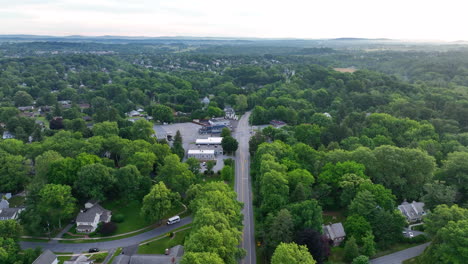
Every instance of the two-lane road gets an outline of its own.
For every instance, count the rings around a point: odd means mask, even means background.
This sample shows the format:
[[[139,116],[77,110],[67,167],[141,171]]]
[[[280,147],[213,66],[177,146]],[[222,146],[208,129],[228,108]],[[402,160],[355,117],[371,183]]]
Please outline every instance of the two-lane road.
[[[37,242],[33,242],[21,241],[20,245],[23,249],[40,247],[44,249],[48,249],[54,252],[71,252],[76,253],[87,252],[91,248],[98,248],[102,250],[107,250],[116,248],[121,247],[126,247],[139,244],[144,241],[167,233],[175,229],[188,224],[192,222],[191,217],[186,217],[181,219],[179,223],[171,225],[164,225],[160,227],[154,229],[131,237],[114,240],[110,241],[100,242],[78,243],[59,243]]]
[[[250,114],[250,112],[246,112],[239,121],[238,125],[234,134],[235,137],[240,144],[236,153],[235,178],[235,189],[238,195],[238,200],[244,203],[243,213],[244,217],[243,226],[244,224],[243,237],[241,245],[246,251],[246,257],[240,261],[244,264],[255,264],[256,262],[255,242],[254,231],[254,219],[252,201],[252,193],[250,175],[250,161],[249,144],[251,128],[248,122]]]

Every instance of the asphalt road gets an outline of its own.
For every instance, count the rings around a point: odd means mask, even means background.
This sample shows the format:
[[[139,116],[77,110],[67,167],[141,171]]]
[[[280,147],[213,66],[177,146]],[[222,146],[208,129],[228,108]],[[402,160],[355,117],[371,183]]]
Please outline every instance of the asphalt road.
[[[390,254],[385,256],[370,260],[370,264],[400,264],[405,260],[418,256],[423,253],[424,249],[430,244],[430,242],[414,247],[410,248]]]
[[[243,225],[244,225],[243,236],[241,246],[246,250],[246,254],[245,258],[241,260],[241,264],[255,264],[256,262],[255,242],[254,231],[254,219],[252,201],[252,194],[250,174],[250,164],[249,143],[251,128],[248,121],[251,112],[247,112],[240,119],[234,134],[235,137],[240,144],[236,153],[235,178],[235,189],[238,195],[238,200],[244,203],[244,207],[242,212],[244,216]]]
[[[107,250],[116,248],[121,247],[126,247],[138,244],[144,241],[167,233],[175,229],[192,222],[191,216],[190,217],[182,218],[180,222],[172,225],[165,225],[141,234],[126,238],[111,241],[101,242],[79,243],[59,243],[37,242],[33,242],[21,241],[20,245],[23,249],[40,247],[43,249],[48,249],[54,252],[71,252],[76,253],[87,252],[91,248],[98,248],[101,250]]]

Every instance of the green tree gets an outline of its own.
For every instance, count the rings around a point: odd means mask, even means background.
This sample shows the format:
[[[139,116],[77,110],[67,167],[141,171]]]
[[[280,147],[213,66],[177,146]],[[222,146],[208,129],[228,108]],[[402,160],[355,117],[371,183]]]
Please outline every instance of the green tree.
[[[16,91],[14,98],[15,106],[29,106],[33,105],[34,101],[33,97],[28,93],[24,91],[18,91],[17,93]]]
[[[466,202],[468,199],[468,152],[454,152],[448,154],[446,159],[443,164],[437,176],[441,179],[445,181],[450,185],[456,188],[460,196],[457,200],[461,202]]]
[[[200,161],[198,159],[191,157],[192,158],[188,158],[185,162],[188,166],[189,170],[195,175],[198,175],[200,171]]]
[[[86,199],[90,199],[89,198],[102,201],[106,199],[108,195],[109,191],[113,189],[115,183],[115,179],[111,168],[107,167],[104,165],[97,163],[96,164],[86,165],[80,169],[77,175],[77,179],[74,185],[74,188],[80,196]]]
[[[286,263],[291,264],[315,264],[316,262],[312,257],[309,252],[306,246],[300,246],[294,243],[281,243],[276,249],[272,257],[271,264],[282,264]]]
[[[353,259],[352,264],[368,264],[369,262],[369,257],[362,255],[359,256]]]
[[[361,254],[365,255],[369,257],[373,256],[376,252],[375,246],[374,237],[371,232],[368,232],[362,239],[362,246],[360,249]]]
[[[403,228],[407,223],[401,212],[397,210],[393,211],[387,211],[380,209],[375,211],[371,217],[370,221],[372,228],[372,232],[375,236],[376,242],[380,248],[387,248],[388,246],[397,242],[401,239],[402,235]]]
[[[225,136],[227,137],[223,137],[221,144],[224,151],[228,153],[234,153],[238,148],[238,143],[236,139],[231,136]]]
[[[425,263],[464,263],[468,257],[468,251],[467,253],[468,243],[467,239],[468,235],[468,219],[456,221],[451,221],[445,226],[439,230],[431,245],[427,249],[423,255],[421,260]]]
[[[359,256],[359,252],[358,247],[354,238],[355,237],[350,237],[346,242],[344,248],[344,260],[347,262],[352,262],[353,260],[354,259]]]
[[[225,127],[224,127],[221,132],[221,137],[232,136],[231,131],[229,128]]]
[[[53,162],[60,160],[64,159],[63,158],[58,152],[51,150],[49,150],[40,155],[36,157],[35,162],[35,167],[36,175],[41,179],[47,180],[47,176],[51,168]]]
[[[268,253],[272,254],[274,250],[282,241],[287,243],[292,242],[293,238],[294,230],[294,225],[292,217],[290,212],[286,209],[281,209],[277,214],[272,220],[265,235],[265,242]]]
[[[349,207],[349,210],[351,214],[361,215],[367,218],[376,210],[377,206],[374,195],[365,189],[364,191],[359,192],[356,196],[352,201]]]
[[[11,155],[5,152],[0,150],[0,192],[17,192],[23,189],[28,181],[27,170],[25,165],[25,161],[23,157],[18,155]]]
[[[154,132],[152,123],[149,122],[143,119],[139,119],[141,120],[138,120],[131,126],[130,131],[131,139],[135,140],[140,139],[150,142],[154,142],[155,141],[152,137],[152,135],[156,132]]]
[[[347,236],[351,237],[351,236],[356,238],[356,242],[361,246],[363,242],[363,238],[370,232],[372,232],[372,228],[369,222],[362,216],[353,214],[347,218],[344,224],[344,226]]]
[[[424,220],[425,224],[425,230],[429,235],[434,236],[445,226],[451,221],[457,222],[461,220],[468,220],[468,209],[462,208],[457,205],[448,206],[446,205],[438,205],[433,211],[426,216]]]
[[[163,217],[167,215],[174,206],[177,199],[177,195],[173,194],[166,186],[163,182],[159,182],[152,187],[150,192],[144,197],[142,206],[141,210],[141,214],[150,221],[161,221]]]
[[[315,179],[312,174],[310,174],[307,170],[301,169],[296,169],[287,173],[287,178],[290,190],[295,190],[298,184],[300,183],[305,189],[309,191],[306,195],[310,195],[310,191],[312,187],[312,186],[315,182]]]
[[[453,205],[456,198],[457,191],[454,186],[448,186],[439,182],[440,183],[429,183],[424,186],[424,190],[426,194],[422,197],[422,201],[425,203],[424,207],[431,210],[440,204],[445,204],[449,206]]]
[[[119,196],[118,199],[127,201],[136,200],[140,200],[142,196],[148,192],[151,185],[151,179],[147,176],[142,176],[137,167],[133,165],[128,165],[114,171],[116,183],[116,192]]]
[[[20,224],[17,221],[13,220],[2,220],[4,221],[0,221],[0,237],[5,238],[10,238],[15,240],[16,241],[18,240],[22,233],[22,228]]]
[[[297,126],[294,128],[294,133],[295,137],[298,141],[306,144],[313,147],[318,147],[320,144],[321,133],[321,129],[320,127],[316,125],[306,124],[302,124]]]
[[[217,230],[212,226],[204,226],[199,229],[194,231],[193,231],[185,243],[185,250],[188,252],[207,252],[216,254],[220,256],[226,264],[234,264],[241,255],[242,251],[238,246],[241,238],[241,232],[236,230],[231,229]]]
[[[171,149],[172,153],[173,153],[179,156],[180,160],[181,160],[184,158],[185,154],[185,150],[183,147],[181,134],[179,130],[177,130],[176,135],[175,134],[173,145]]]
[[[127,164],[136,166],[140,172],[143,176],[149,176],[152,171],[154,170],[154,166],[157,160],[157,158],[155,154],[151,152],[136,152],[127,160]]]
[[[195,180],[195,176],[189,169],[187,163],[182,163],[177,155],[173,154],[167,156],[164,160],[164,164],[161,168],[158,177],[173,190],[178,192],[182,194],[186,192],[188,188]]]
[[[41,213],[48,223],[53,223],[58,220],[58,225],[61,229],[61,220],[71,217],[75,210],[75,205],[76,199],[72,196],[71,191],[71,187],[66,185],[47,184],[43,187],[39,193],[38,209]]]
[[[151,105],[149,109],[146,111],[148,112],[153,116],[154,120],[158,120],[162,122],[166,122],[169,123],[173,121],[173,111],[170,107],[160,104],[154,104],[156,105]]]
[[[107,138],[115,135],[119,135],[119,128],[117,122],[113,122],[105,121],[103,122],[94,124],[92,130],[94,136],[101,136]]]
[[[261,179],[260,189],[260,193],[262,200],[260,210],[266,215],[267,213],[274,212],[282,208],[288,203],[289,193],[288,183],[283,174],[276,171],[272,171],[264,174]]]
[[[323,221],[322,216],[322,207],[318,204],[317,200],[312,199],[289,205],[288,207],[293,217],[294,225],[296,231],[306,228],[309,228],[320,232],[322,229],[322,225]]]
[[[229,182],[233,181],[234,177],[233,168],[230,166],[226,165],[226,167],[225,165],[221,171],[221,178],[225,181]]]
[[[220,258],[218,254],[209,252],[186,252],[183,257],[181,261],[181,264],[224,264],[224,260]]]

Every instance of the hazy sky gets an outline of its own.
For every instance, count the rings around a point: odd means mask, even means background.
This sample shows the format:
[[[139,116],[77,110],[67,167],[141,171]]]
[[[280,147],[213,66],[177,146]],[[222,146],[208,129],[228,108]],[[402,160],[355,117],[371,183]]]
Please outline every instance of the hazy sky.
[[[468,1],[460,0],[284,0],[126,0],[0,0],[0,34],[78,35],[179,36],[204,36],[290,38],[325,38],[348,37],[450,40],[468,40],[468,14]]]

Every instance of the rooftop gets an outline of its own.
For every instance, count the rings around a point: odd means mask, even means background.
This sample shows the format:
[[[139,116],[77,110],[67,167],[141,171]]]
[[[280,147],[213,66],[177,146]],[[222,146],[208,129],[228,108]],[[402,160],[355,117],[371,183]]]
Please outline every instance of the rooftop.
[[[56,258],[57,258],[55,254],[51,253],[53,252],[47,249],[31,264],[52,264]]]
[[[206,139],[198,139],[196,140],[196,144],[221,144],[222,140],[222,137],[209,137]]]
[[[215,154],[215,150],[207,150],[199,149],[201,150],[190,149],[192,150],[188,150],[188,154],[213,154],[213,155]]]

